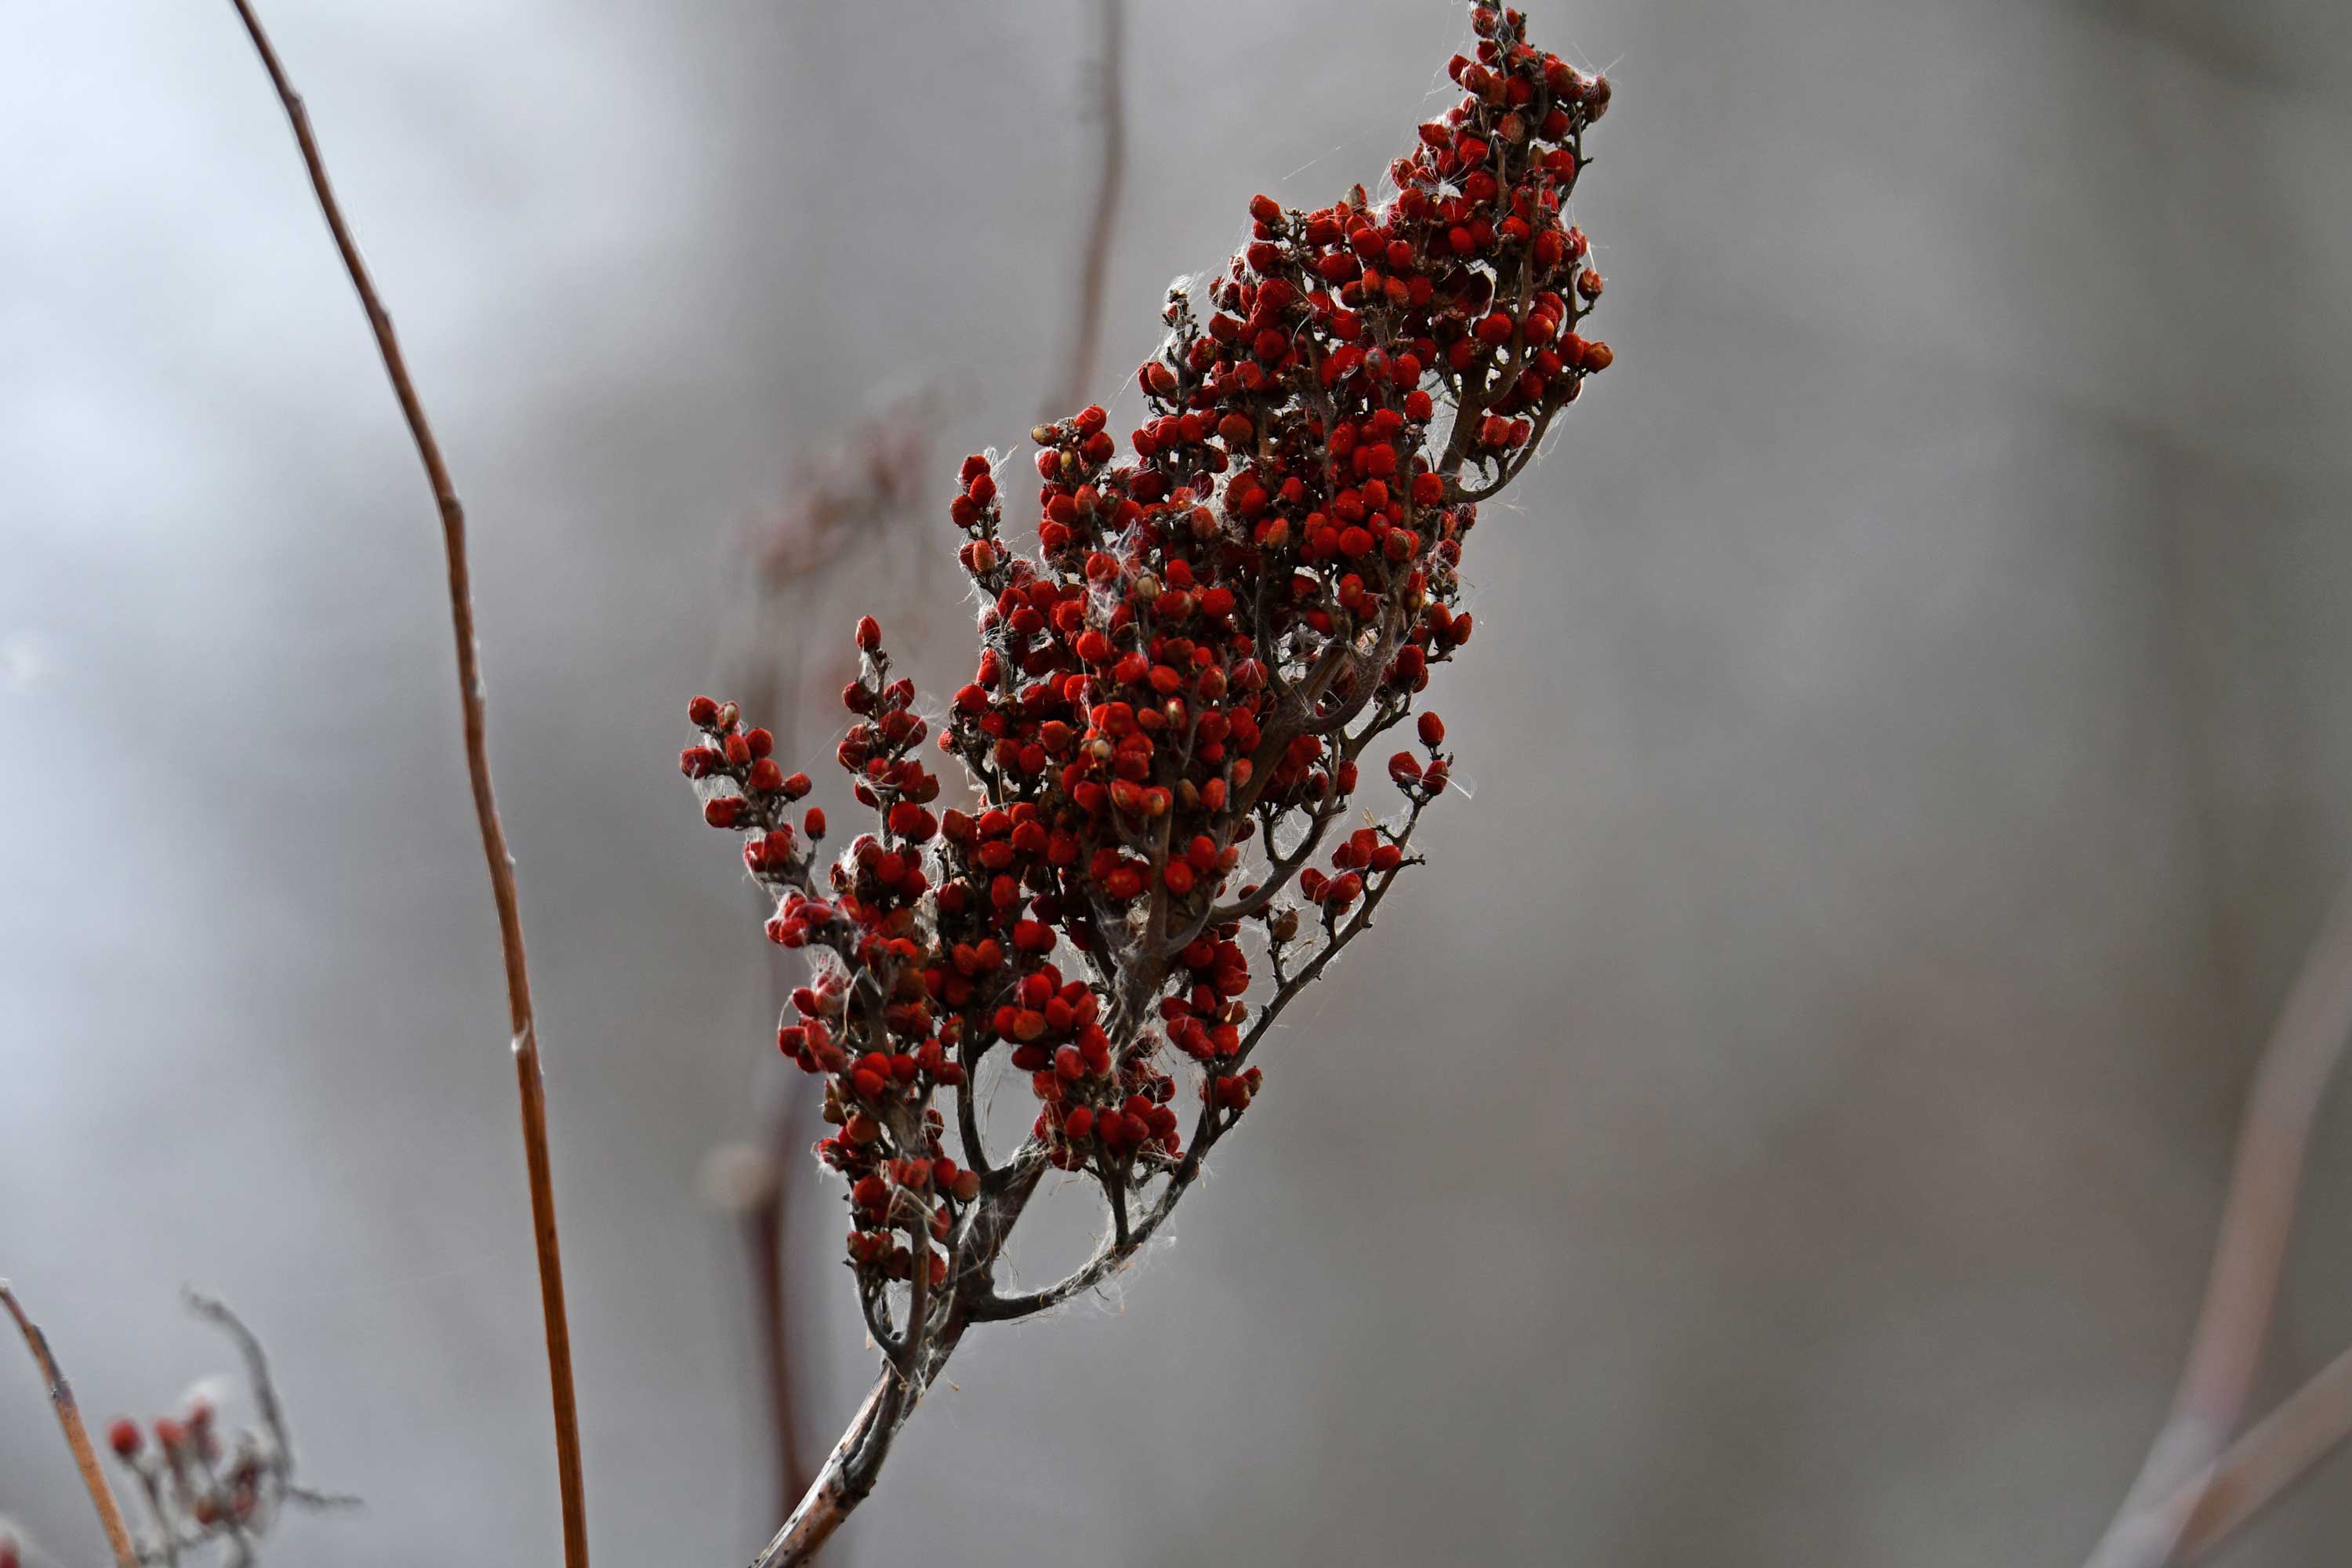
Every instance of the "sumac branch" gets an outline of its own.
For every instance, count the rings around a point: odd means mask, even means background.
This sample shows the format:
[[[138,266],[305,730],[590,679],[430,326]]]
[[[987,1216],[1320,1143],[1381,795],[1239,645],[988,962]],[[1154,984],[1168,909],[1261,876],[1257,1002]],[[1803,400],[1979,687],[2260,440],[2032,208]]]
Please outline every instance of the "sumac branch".
[[[1528,45],[1520,14],[1475,8],[1476,54],[1448,66],[1464,96],[1389,167],[1393,195],[1376,204],[1362,187],[1312,213],[1255,197],[1251,243],[1206,285],[1171,292],[1161,350],[1137,373],[1149,414],[1122,450],[1099,406],[1036,428],[1036,553],[1009,543],[998,461],[968,458],[950,508],[962,567],[983,597],[976,668],[935,728],[869,616],[857,621],[858,674],[842,694],[854,721],[836,752],[874,825],[824,864],[824,817],[734,703],[695,699],[696,742],[680,755],[711,826],[743,834],[743,864],[775,900],[767,935],[813,961],[777,1031],[780,1049],[824,1082],[829,1135],[817,1153],[848,1183],[847,1263],[884,1366],[875,1389],[761,1564],[804,1562],[868,1491],[896,1435],[971,1326],[1044,1311],[1108,1279],[1156,1234],[1264,1085],[1255,1053],[1281,1012],[1360,935],[1417,855],[1412,835],[1450,782],[1444,725],[1418,699],[1473,632],[1458,574],[1482,502],[1526,469],[1556,416],[1612,355],[1580,330],[1602,284],[1563,207],[1584,167],[1584,135],[1610,104],[1610,84]],[[1108,1229],[1096,1256],[1057,1284],[1008,1294],[998,1277],[1006,1243],[1047,1169],[1082,1174],[1104,1193]],[[975,1098],[983,1077],[1024,1077],[1039,1108],[1027,1139],[1010,1152],[985,1147]],[[1415,741],[1372,765],[1398,796],[1388,817],[1343,832],[1373,746],[1412,718]],[[922,751],[931,740],[967,776],[966,805],[948,805]]]

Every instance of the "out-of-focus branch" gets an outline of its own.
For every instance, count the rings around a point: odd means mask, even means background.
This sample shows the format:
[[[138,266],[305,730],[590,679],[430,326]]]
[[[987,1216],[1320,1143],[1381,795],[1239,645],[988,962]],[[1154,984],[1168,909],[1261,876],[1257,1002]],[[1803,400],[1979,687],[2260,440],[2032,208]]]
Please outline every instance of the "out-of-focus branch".
[[[2210,1468],[2171,1495],[2153,1511],[2174,1538],[2177,1560],[2194,1559],[2226,1539],[2352,1435],[2352,1350],[2340,1355],[2226,1451]]]
[[[1109,258],[1125,178],[1126,132],[1123,83],[1125,36],[1124,0],[1100,0],[1101,53],[1098,63],[1101,163],[1082,255],[1078,307],[1065,373],[1043,412],[1048,419],[1066,416],[1084,404],[1097,356]]]
[[[99,1464],[69,1384],[56,1361],[43,1331],[29,1319],[7,1281],[0,1279],[0,1301],[16,1324],[44,1380],[69,1449],[107,1536],[119,1568],[137,1568],[138,1560],[127,1523]]]
[[[778,1093],[761,1153],[767,1163],[767,1177],[742,1219],[753,1294],[753,1316],[763,1369],[776,1471],[775,1513],[786,1513],[808,1488],[813,1478],[801,1447],[799,1415],[802,1387],[793,1352],[799,1318],[794,1303],[791,1219],[792,1174],[799,1156],[800,1096],[797,1084],[786,1083]],[[785,736],[793,735],[802,664],[801,650],[796,642],[782,673],[770,661],[755,661],[751,688],[770,698]],[[789,1005],[790,982],[779,962],[768,959],[772,1004],[780,1016]],[[771,591],[782,584],[769,578]]]
[[[788,1172],[795,1153],[793,1098],[777,1111],[771,1128],[772,1147],[764,1152],[772,1164],[772,1178],[744,1219],[749,1265],[752,1274],[755,1321],[767,1385],[768,1405],[777,1470],[778,1512],[788,1510],[812,1480],[800,1445],[796,1366],[793,1350],[798,1319],[787,1284],[796,1275],[790,1250]]]
[[[2170,1415],[2154,1442],[2125,1503],[2087,1561],[2086,1568],[2158,1568],[2180,1552],[2189,1514],[2166,1505],[2213,1466],[2243,1415],[2272,1319],[2314,1120],[2352,1027],[2352,883],[2347,883],[2314,943],[2258,1064],[2239,1137],[2236,1160],[2203,1304]]]
[[[751,702],[788,742],[797,737],[802,694],[811,665],[806,629],[820,615],[819,588],[859,556],[895,552],[925,561],[924,553],[900,550],[899,537],[917,515],[916,499],[949,398],[939,386],[927,383],[872,408],[846,429],[794,464],[784,507],[755,530],[746,545],[756,567],[757,615],[746,647],[729,657],[742,667]],[[800,1409],[807,1391],[793,1353],[800,1313],[790,1213],[806,1110],[795,1082],[777,1094],[765,1134],[767,1176],[743,1210],[742,1224],[777,1476],[776,1514],[789,1513],[814,1479],[800,1438]],[[769,961],[773,1005],[780,1015],[788,1010],[792,979],[777,960]]]
[[[391,322],[333,194],[302,100],[293,88],[249,0],[232,0],[279,97],[304,160],[316,197],[372,328],[384,367],[435,495],[442,522],[467,760],[474,804],[497,910],[507,987],[550,1370],[566,1568],[585,1568],[588,1560],[583,1467],[554,1204],[545,1099],[513,863],[495,801],[488,760],[483,689],[474,623],[464,510],[409,373]]]
[[[145,1528],[133,1531],[135,1558],[152,1568],[174,1568],[184,1560],[211,1561],[208,1549],[219,1547],[222,1568],[254,1568],[259,1545],[287,1504],[312,1510],[354,1507],[358,1499],[320,1492],[298,1483],[289,1426],[260,1342],[224,1303],[190,1290],[185,1298],[191,1310],[236,1342],[260,1426],[231,1434],[224,1431],[215,1396],[200,1384],[176,1414],[155,1418],[146,1428],[126,1415],[110,1424],[107,1442],[145,1503]]]

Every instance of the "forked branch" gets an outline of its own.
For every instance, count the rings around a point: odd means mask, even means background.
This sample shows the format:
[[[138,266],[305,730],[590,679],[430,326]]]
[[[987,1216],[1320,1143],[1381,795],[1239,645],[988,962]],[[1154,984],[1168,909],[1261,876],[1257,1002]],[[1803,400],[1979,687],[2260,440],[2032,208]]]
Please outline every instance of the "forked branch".
[[[2181,1552],[2191,1511],[2176,1505],[2182,1495],[2203,1495],[2199,1479],[2210,1470],[2242,1419],[2262,1359],[2290,1236],[2312,1125],[2352,1028],[2352,882],[2340,892],[2304,964],[2259,1062],[2241,1129],[2236,1159],[2203,1305],[2170,1415],[2155,1440],[2126,1501],[2088,1560],[2087,1568],[2159,1568]]]

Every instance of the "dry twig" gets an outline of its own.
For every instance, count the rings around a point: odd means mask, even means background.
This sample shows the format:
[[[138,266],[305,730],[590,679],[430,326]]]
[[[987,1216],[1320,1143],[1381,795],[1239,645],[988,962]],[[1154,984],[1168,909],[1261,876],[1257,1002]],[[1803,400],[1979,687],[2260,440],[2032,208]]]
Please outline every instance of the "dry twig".
[[[2193,1510],[2176,1506],[2179,1498],[2209,1494],[2200,1478],[2229,1469],[2215,1463],[2242,1418],[2272,1319],[2313,1124],[2352,1026],[2352,883],[2337,898],[2299,973],[2257,1067],[2239,1139],[2237,1156],[2202,1309],[2171,1411],[2121,1509],[2090,1557],[2085,1568],[2159,1568],[2182,1550]],[[2306,1464],[2326,1451],[2325,1444],[2305,1455]],[[2270,1454],[2273,1438],[2266,1438],[2253,1452]],[[2203,1543],[2220,1538],[2211,1529],[2209,1518]],[[2333,1365],[2321,1379],[2341,1375]]]
[[[293,88],[248,0],[233,0],[286,111],[320,205],[373,331],[387,374],[436,498],[442,522],[468,775],[497,910],[507,988],[551,1386],[566,1568],[585,1568],[588,1560],[580,1441],[553,1195],[544,1090],[513,865],[493,794],[487,751],[485,710],[472,605],[464,510],[409,374],[392,323],[339,207],[301,99]]]
[[[138,1560],[126,1521],[98,1462],[70,1386],[58,1364],[42,1331],[29,1319],[7,1281],[0,1279],[0,1302],[16,1322],[43,1377],[68,1447],[106,1534],[120,1568],[137,1568]]]
[[[1109,260],[1125,176],[1126,131],[1123,83],[1125,33],[1124,0],[1100,0],[1101,51],[1099,62],[1101,162],[1082,258],[1079,301],[1065,376],[1043,413],[1051,419],[1067,414],[1083,404],[1097,355]]]
[[[2352,1434],[2352,1352],[2346,1352],[2236,1443],[2213,1466],[2161,1504],[2157,1516],[2176,1539],[2174,1556],[2182,1561],[2194,1559],[2229,1537]]]

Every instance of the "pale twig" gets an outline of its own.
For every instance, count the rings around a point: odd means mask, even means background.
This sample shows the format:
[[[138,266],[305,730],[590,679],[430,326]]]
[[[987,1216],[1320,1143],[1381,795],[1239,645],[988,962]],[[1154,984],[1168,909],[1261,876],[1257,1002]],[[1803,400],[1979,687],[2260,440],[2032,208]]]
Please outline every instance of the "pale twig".
[[[99,1464],[70,1386],[54,1357],[44,1333],[28,1317],[8,1283],[0,1279],[0,1301],[16,1322],[43,1377],[68,1447],[121,1568],[136,1568],[138,1557],[125,1520]]]
[[[319,204],[373,331],[386,372],[436,498],[442,523],[467,767],[475,809],[496,905],[507,988],[551,1379],[566,1568],[585,1568],[588,1559],[580,1439],[556,1222],[545,1099],[514,868],[493,793],[487,749],[484,700],[473,614],[464,510],[400,349],[392,323],[337,203],[302,100],[294,89],[248,0],[233,0],[288,116]]]
[[[2236,1159],[2202,1308],[2173,1406],[2121,1509],[2090,1557],[2085,1568],[2157,1568],[2175,1556],[2187,1519],[2169,1512],[2163,1504],[2210,1467],[2239,1425],[2258,1369],[2287,1248],[2312,1124],[2352,1026],[2352,883],[2338,895],[2294,986],[2257,1067],[2240,1132]]]
[[[2210,1468],[2173,1493],[2153,1511],[2175,1539],[2174,1557],[2183,1561],[2197,1557],[2226,1539],[2352,1435],[2352,1350],[2340,1355],[2226,1451]]]

